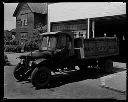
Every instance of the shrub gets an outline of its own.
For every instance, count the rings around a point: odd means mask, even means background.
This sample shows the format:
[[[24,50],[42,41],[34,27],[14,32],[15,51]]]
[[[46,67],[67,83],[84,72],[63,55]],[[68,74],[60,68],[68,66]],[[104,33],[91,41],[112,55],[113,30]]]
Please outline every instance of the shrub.
[[[14,51],[16,47],[17,46],[7,45],[5,47],[5,52],[14,52]]]
[[[5,52],[21,52],[21,46],[11,45],[5,45],[4,48],[5,48]]]
[[[39,49],[38,44],[38,43],[33,42],[29,42],[25,44],[24,49],[26,51],[31,51],[38,50]]]
[[[17,46],[15,50],[15,52],[21,52],[22,47],[21,46]]]

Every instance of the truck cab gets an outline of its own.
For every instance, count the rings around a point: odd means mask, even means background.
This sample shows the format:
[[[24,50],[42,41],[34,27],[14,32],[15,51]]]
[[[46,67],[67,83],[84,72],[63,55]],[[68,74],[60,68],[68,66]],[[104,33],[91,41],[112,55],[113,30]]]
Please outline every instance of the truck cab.
[[[71,49],[71,43],[73,43],[73,37],[72,39],[73,35],[71,33],[63,32],[49,32],[41,34],[42,38],[41,37],[42,41],[41,39],[40,51],[46,51],[44,50],[53,51],[54,53],[57,52],[58,52],[64,49],[65,48],[72,50]]]
[[[46,61],[51,64],[48,65],[52,65],[49,67],[53,70],[62,69],[65,67],[66,67],[67,63],[72,58],[70,57],[74,56],[74,42],[73,33],[68,31],[68,32],[65,31],[61,32],[63,31],[60,31],[56,32],[50,32],[44,33],[40,35],[41,37],[41,41],[39,50],[40,54],[41,52],[46,55],[48,56],[49,55],[51,56],[48,58],[46,58]],[[44,64],[44,62],[42,62],[38,65],[41,66],[43,66],[40,64]]]

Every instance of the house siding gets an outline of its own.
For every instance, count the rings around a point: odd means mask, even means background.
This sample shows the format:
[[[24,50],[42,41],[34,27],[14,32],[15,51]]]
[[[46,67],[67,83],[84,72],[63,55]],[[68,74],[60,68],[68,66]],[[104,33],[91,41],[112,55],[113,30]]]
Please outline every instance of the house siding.
[[[34,13],[34,28],[36,28],[36,24],[37,26],[40,22],[41,23],[44,25],[48,24],[47,23],[47,14],[44,14]]]
[[[45,26],[44,28],[45,31],[47,29],[45,29],[47,26],[44,25],[48,25],[47,24],[47,8],[46,8],[47,6],[46,5],[42,6],[44,5],[41,6],[36,3],[37,4],[32,3],[34,4],[26,3],[19,3],[13,15],[14,16],[16,17],[16,39],[22,47],[22,49],[23,49],[26,43],[26,42],[30,41],[34,41],[38,42],[38,38],[39,39],[37,35],[33,33],[36,31],[33,29],[36,29],[36,25],[39,25],[37,24],[42,23],[42,25]],[[44,14],[38,12],[43,9],[42,8],[44,9],[42,10],[46,10]]]
[[[16,34],[17,32],[16,37],[18,41],[20,41],[21,44],[21,33],[27,33],[26,38],[27,40],[24,41],[30,40],[33,33],[34,23],[34,15],[31,11],[31,10],[27,4],[24,4],[20,9],[16,16]],[[21,16],[23,15],[27,15],[27,25],[23,26],[22,27],[21,20]]]

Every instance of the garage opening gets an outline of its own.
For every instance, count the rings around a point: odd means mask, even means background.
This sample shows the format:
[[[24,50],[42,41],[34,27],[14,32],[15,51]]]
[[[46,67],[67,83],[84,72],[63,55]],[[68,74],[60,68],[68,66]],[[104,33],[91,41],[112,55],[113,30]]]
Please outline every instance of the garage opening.
[[[101,37],[105,36],[108,37],[112,37],[116,36],[118,38],[119,42],[119,49],[120,57],[123,57],[123,59],[126,55],[126,46],[125,48],[126,41],[128,37],[127,37],[128,35],[126,29],[126,16],[125,14],[123,15],[119,15],[107,17],[104,17],[94,18],[95,24],[95,37]]]

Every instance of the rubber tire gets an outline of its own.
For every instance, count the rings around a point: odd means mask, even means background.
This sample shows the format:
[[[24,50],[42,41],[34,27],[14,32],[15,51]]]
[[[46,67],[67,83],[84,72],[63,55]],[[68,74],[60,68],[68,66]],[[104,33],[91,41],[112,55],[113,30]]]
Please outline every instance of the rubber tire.
[[[31,81],[34,87],[39,88],[43,88],[47,86],[50,81],[51,77],[51,71],[49,70],[50,69],[44,66],[43,67],[37,68],[34,69],[31,75]],[[38,84],[38,78],[39,80],[38,75],[39,75],[41,71],[46,72],[47,76],[47,78],[45,82],[40,84],[39,82]]]
[[[107,60],[102,61],[99,66],[100,66],[101,70],[101,72],[106,73],[112,73],[114,71],[113,68],[113,61],[111,59],[107,59]]]
[[[22,74],[18,74],[22,72],[23,74],[23,69],[21,68],[21,69],[17,71],[17,69],[20,69],[18,68],[23,67],[19,64],[21,63],[17,64],[17,65],[14,70],[13,73],[14,77],[19,81],[23,81],[29,78],[27,77],[29,76],[25,76],[25,75],[21,77],[19,76]],[[20,72],[19,73],[19,71],[20,71]]]

